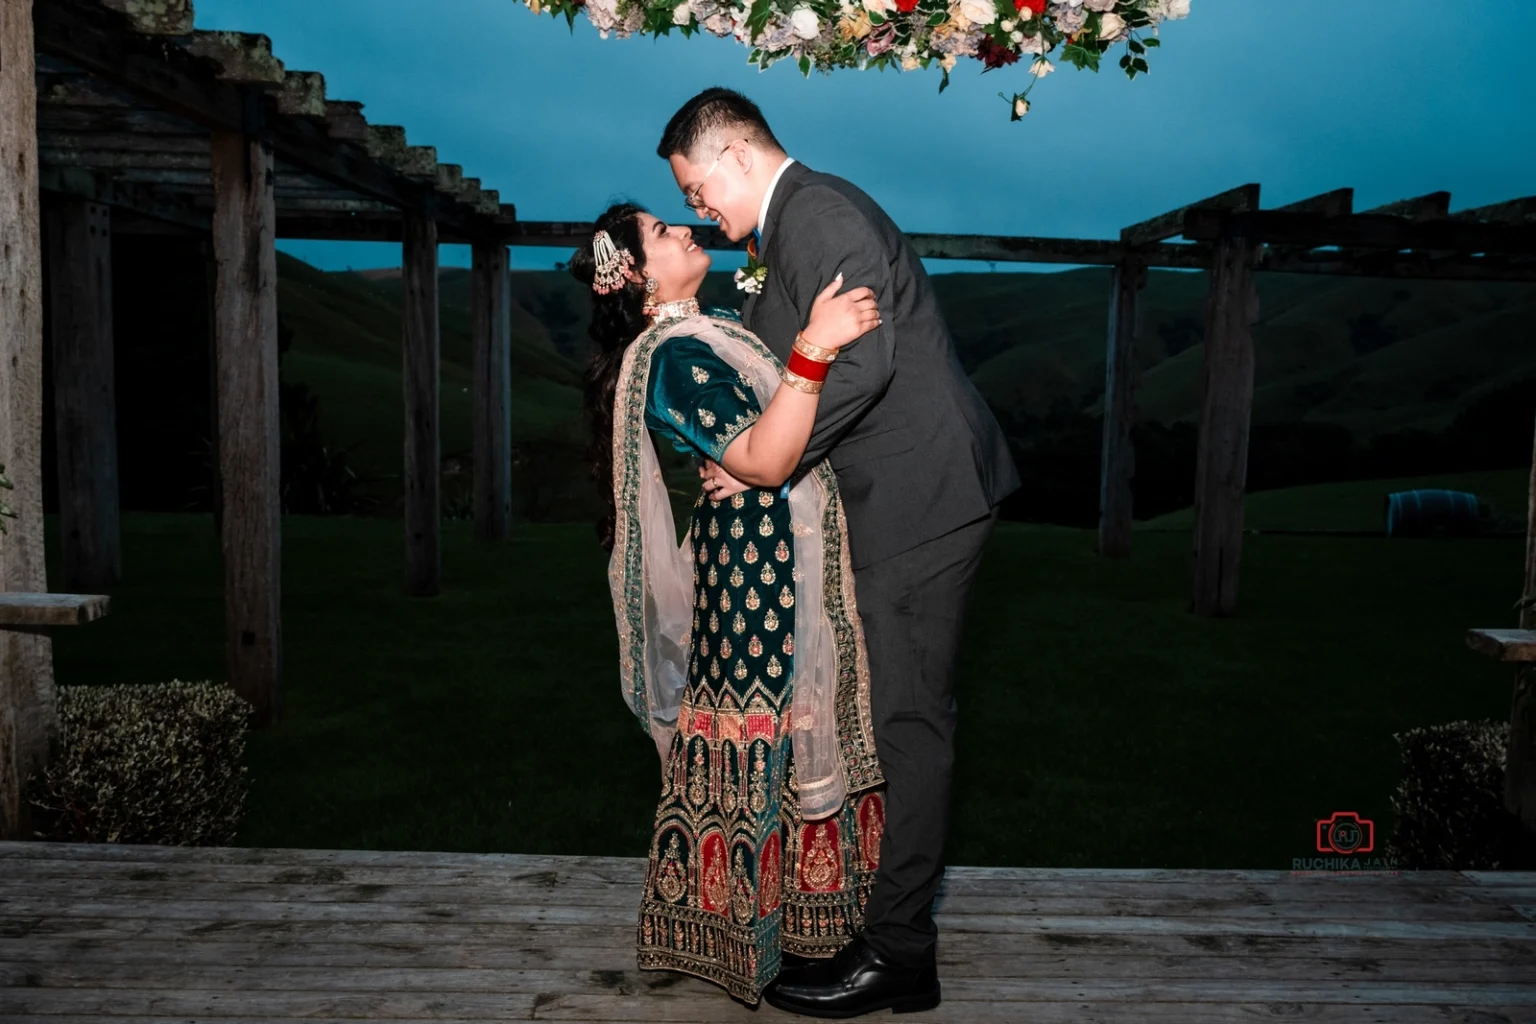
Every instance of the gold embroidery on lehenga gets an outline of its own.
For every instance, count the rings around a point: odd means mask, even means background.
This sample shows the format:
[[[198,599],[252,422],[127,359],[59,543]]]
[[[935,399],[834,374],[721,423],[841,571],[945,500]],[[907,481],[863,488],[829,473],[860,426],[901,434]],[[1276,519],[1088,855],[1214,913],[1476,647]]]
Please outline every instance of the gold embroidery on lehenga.
[[[794,639],[792,633],[787,633],[782,645],[782,652],[787,656],[793,656],[794,652]]]
[[[745,507],[745,499],[743,494],[739,493],[730,497],[730,504],[733,509],[739,510]]]
[[[732,631],[738,635],[745,633],[746,625],[744,617],[740,611],[737,611],[732,621]]]
[[[702,384],[707,383],[710,378],[708,371],[696,365],[691,367],[691,374],[696,384]]]
[[[779,601],[780,606],[787,609],[793,607],[795,602],[795,598],[794,591],[787,585],[780,590]]]
[[[782,664],[778,660],[776,656],[770,656],[766,671],[771,678],[778,678],[783,672]]]
[[[755,564],[760,557],[755,544],[749,541],[743,551],[743,560],[748,564]]]
[[[718,563],[723,566],[730,563],[730,548],[728,544],[722,544],[719,550]]]
[[[755,748],[753,765],[751,773],[749,806],[754,814],[762,814],[767,804],[767,789],[766,764],[763,751],[765,745],[759,744]]]
[[[758,532],[761,537],[767,538],[773,536],[775,529],[773,522],[770,516],[764,515],[761,520],[758,528]]]
[[[838,868],[827,830],[819,826],[813,826],[811,830],[811,847],[804,855],[803,875],[810,887],[816,890],[829,889],[838,876]]]
[[[713,859],[706,862],[704,877],[702,886],[704,894],[710,905],[723,908],[727,905],[727,887],[725,866],[722,859]]]
[[[684,425],[686,422],[686,418],[677,410],[670,408],[667,410],[670,417],[680,426]]]
[[[738,924],[745,924],[751,921],[755,896],[754,889],[746,868],[742,846],[737,846],[733,860],[731,904],[733,916]]]
[[[738,659],[733,674],[738,681],[745,680],[748,674],[748,670],[745,664],[744,660]]]
[[[775,632],[779,629],[780,621],[775,611],[771,607],[766,614],[764,620],[765,629],[771,632]]]
[[[658,872],[656,888],[659,896],[668,903],[677,903],[687,892],[686,870],[681,862],[681,850],[678,836],[675,832],[670,835],[670,839]]]
[[[761,490],[758,499],[760,507],[769,507],[773,505],[774,501],[774,496],[773,492],[766,490]]]
[[[728,590],[722,589],[720,593],[719,606],[720,611],[725,612],[729,612],[732,605]]]
[[[730,579],[730,586],[737,588],[741,587],[745,581],[744,573],[739,565],[733,567]]]
[[[717,539],[719,536],[719,529],[718,520],[712,518],[710,521],[707,533],[711,539]]]
[[[787,562],[791,556],[787,542],[781,539],[778,544],[775,550],[775,558],[781,562]]]
[[[748,650],[749,655],[755,658],[761,657],[763,650],[761,639],[754,634],[749,641]]]
[[[689,781],[687,785],[687,791],[688,799],[697,807],[702,807],[708,798],[707,771],[704,767],[704,756],[702,748],[696,747],[689,772]]]
[[[710,661],[709,673],[712,679],[718,680],[721,675],[721,667],[717,658]]]
[[[761,604],[761,598],[754,586],[754,588],[749,588],[745,599],[745,603],[748,610],[757,611]]]
[[[707,583],[710,587],[714,587],[718,585],[718,572],[715,566],[711,565],[706,578]]]
[[[765,563],[760,574],[760,581],[765,585],[772,585],[776,580],[776,574],[773,569],[771,563]]]
[[[698,417],[702,425],[706,428],[710,428],[714,426],[716,421],[716,417],[714,413],[709,410],[700,407],[697,411]]]
[[[717,613],[712,611],[709,620],[708,625],[710,633],[719,633],[719,621]]]
[[[728,638],[721,638],[719,649],[719,653],[720,657],[728,659],[732,656],[732,646]]]

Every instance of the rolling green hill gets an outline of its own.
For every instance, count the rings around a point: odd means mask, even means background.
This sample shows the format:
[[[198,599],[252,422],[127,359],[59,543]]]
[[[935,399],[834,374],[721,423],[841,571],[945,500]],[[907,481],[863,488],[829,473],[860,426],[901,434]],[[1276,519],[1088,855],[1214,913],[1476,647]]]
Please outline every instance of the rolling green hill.
[[[1266,274],[1260,278],[1261,318],[1258,324],[1254,425],[1308,423],[1346,428],[1360,444],[1380,435],[1412,429],[1440,433],[1469,405],[1501,386],[1536,377],[1536,349],[1529,324],[1536,323],[1536,285],[1399,281]],[[1053,414],[1096,415],[1102,396],[1109,274],[1102,268],[1035,274],[942,274],[932,277],[963,363],[992,406],[1014,424]],[[285,255],[280,261],[280,314],[293,339],[284,359],[285,380],[305,383],[319,398],[321,429],[333,446],[361,443],[353,458],[363,472],[383,478],[398,476],[401,460],[400,281],[398,271],[323,272]],[[580,381],[586,354],[587,292],[564,271],[514,272],[513,377],[514,485],[519,513],[537,518],[583,518],[591,513],[592,497],[581,456]],[[1145,293],[1136,403],[1140,422],[1170,424],[1192,421],[1198,414],[1203,351],[1204,274],[1154,271]],[[470,445],[468,271],[451,269],[441,272],[442,424],[444,457],[464,458]],[[722,272],[706,281],[703,297],[709,304],[736,305],[740,295]]]

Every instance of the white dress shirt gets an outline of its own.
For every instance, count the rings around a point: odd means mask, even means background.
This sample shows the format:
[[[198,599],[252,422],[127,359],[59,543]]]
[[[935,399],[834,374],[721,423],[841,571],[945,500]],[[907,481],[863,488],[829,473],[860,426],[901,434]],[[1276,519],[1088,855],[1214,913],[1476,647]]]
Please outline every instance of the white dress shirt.
[[[761,235],[774,191],[779,180],[787,168],[795,162],[794,158],[787,156],[777,169],[771,179],[761,203],[757,225],[758,234]]]

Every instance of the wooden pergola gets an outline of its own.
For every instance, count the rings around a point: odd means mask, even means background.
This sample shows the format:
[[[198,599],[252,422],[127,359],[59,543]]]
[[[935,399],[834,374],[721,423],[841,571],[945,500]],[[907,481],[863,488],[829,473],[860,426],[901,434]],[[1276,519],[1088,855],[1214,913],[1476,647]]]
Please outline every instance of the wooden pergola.
[[[1260,185],[1250,183],[1124,229],[1116,240],[908,233],[915,252],[924,258],[1105,266],[1113,267],[1107,334],[1104,433],[1101,466],[1099,551],[1109,557],[1127,557],[1131,548],[1135,350],[1139,328],[1139,295],[1150,268],[1199,269],[1209,272],[1205,338],[1205,369],[1197,464],[1191,607],[1199,615],[1224,616],[1236,612],[1254,367],[1252,327],[1258,317],[1256,272],[1457,280],[1536,281],[1536,196],[1450,214],[1450,193],[1440,192],[1355,213],[1352,189],[1340,189],[1267,211],[1259,208]],[[523,221],[510,240],[516,245],[575,246],[591,239],[589,224]],[[736,248],[714,227],[695,231],[701,245],[718,249]]]
[[[14,483],[17,518],[0,544],[0,590],[11,594],[14,615],[0,608],[0,837],[18,829],[21,781],[45,756],[54,726],[51,656],[37,607],[18,595],[45,593],[41,487],[42,303],[51,306],[64,584],[70,589],[110,590],[121,575],[113,366],[111,237],[115,233],[179,233],[210,240],[215,273],[213,323],[228,678],[264,726],[279,715],[281,669],[276,238],[399,241],[404,252],[405,586],[412,595],[433,595],[440,588],[438,242],[472,245],[474,523],[477,538],[504,538],[510,511],[510,292],[507,240],[516,223],[514,209],[456,165],[439,163],[434,148],[408,144],[402,127],[368,124],[358,103],[327,98],[322,74],[285,69],[265,36],[195,30],[190,0],[0,0],[0,359],[0,457]],[[42,293],[43,234],[47,232],[49,295]],[[74,621],[50,606],[48,623]]]

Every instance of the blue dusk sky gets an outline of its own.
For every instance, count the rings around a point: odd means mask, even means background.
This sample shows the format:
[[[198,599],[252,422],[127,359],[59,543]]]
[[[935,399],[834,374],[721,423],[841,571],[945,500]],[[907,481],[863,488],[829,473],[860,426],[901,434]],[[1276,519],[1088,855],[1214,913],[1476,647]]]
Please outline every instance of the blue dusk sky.
[[[712,84],[737,88],[756,100],[791,156],[860,184],[908,231],[1113,238],[1121,227],[1248,181],[1261,182],[1265,207],[1344,186],[1356,188],[1356,208],[1448,189],[1454,210],[1536,193],[1536,130],[1527,71],[1509,52],[1510,28],[1526,23],[1530,0],[1479,0],[1453,9],[1432,0],[1194,0],[1190,18],[1164,24],[1150,75],[1129,82],[1110,59],[1100,75],[1063,66],[1033,90],[1034,110],[1013,124],[998,93],[1020,91],[1028,81],[1024,63],[984,74],[979,63],[963,59],[942,96],[938,71],[801,73],[788,62],[759,73],[736,42],[706,35],[602,40],[583,17],[574,27],[505,0],[196,0],[197,26],[265,33],[288,68],[323,72],[331,98],[362,101],[371,123],[404,125],[410,142],[435,146],[441,161],[458,163],[528,220],[590,220],[615,198],[636,199],[669,220],[690,217],[655,146],[667,118],[687,97]],[[398,245],[287,241],[281,248],[328,270],[399,265]],[[513,267],[546,268],[569,254],[561,249],[517,248]],[[468,265],[467,248],[444,246],[443,265]]]

